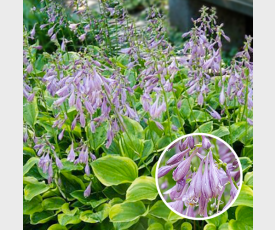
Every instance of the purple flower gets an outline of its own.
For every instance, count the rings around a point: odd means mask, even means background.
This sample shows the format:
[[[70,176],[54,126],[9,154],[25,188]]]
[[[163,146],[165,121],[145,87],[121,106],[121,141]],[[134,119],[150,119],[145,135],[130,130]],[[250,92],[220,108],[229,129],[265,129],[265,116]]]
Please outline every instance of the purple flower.
[[[196,150],[198,149],[194,150],[191,156],[181,162],[178,166],[173,172],[173,179],[176,181],[180,180],[186,176],[188,172],[190,167],[191,161],[197,151]]]
[[[58,139],[61,140],[63,139],[63,137],[65,129],[64,128],[58,136]]]
[[[205,149],[209,149],[211,147],[211,143],[210,143],[209,139],[202,135],[202,147]]]
[[[30,103],[31,102],[33,101],[35,94],[36,93],[33,93],[31,94],[27,97],[27,99]]]
[[[69,94],[56,100],[53,104],[57,106],[59,106],[68,98]]]
[[[178,163],[171,165],[168,166],[164,166],[158,169],[158,178],[162,177],[166,175],[168,173],[175,167],[180,163],[178,161]]]
[[[88,160],[85,167],[85,172],[89,177],[90,173],[90,168],[88,162]]]
[[[173,202],[168,203],[171,208],[180,213],[183,213],[183,201],[182,200],[178,200]]]
[[[224,86],[223,84],[222,88],[219,98],[220,104],[223,105],[225,101],[224,87]]]
[[[49,29],[48,31],[48,35],[50,38],[53,34],[55,25]]]
[[[200,94],[198,96],[198,103],[201,107],[203,105],[204,99],[202,92],[200,92]]]
[[[27,72],[29,73],[33,71],[33,67],[32,64],[29,64],[26,69]]]
[[[193,177],[194,183],[194,194],[197,198],[201,196],[202,188],[202,175],[203,177],[202,173],[203,161],[203,159],[200,164],[199,168],[194,178]]]
[[[86,38],[86,33],[83,34],[79,36],[79,39],[82,43]]]
[[[60,169],[64,168],[63,167],[63,165],[61,161],[57,156],[55,153],[55,161],[56,159],[55,163],[56,161],[56,166]]]
[[[72,142],[69,154],[67,158],[68,161],[73,162],[75,159],[74,145],[73,142]]]
[[[193,149],[195,145],[193,136],[189,136],[188,138],[187,136],[188,142],[188,146],[192,149]]]
[[[213,108],[209,106],[211,110],[212,111],[207,110],[213,118],[214,118],[218,120],[222,119],[221,118],[220,114],[213,109]]]
[[[208,154],[209,154],[210,163],[209,172],[209,176],[211,189],[213,193],[213,196],[217,196],[220,190],[222,190],[223,186],[222,187],[221,181],[219,177],[218,170],[215,165],[214,162],[212,154],[212,153],[211,149]]]
[[[72,31],[75,31],[78,25],[79,24],[70,24],[69,27]]]
[[[90,196],[91,192],[91,186],[92,182],[91,181],[84,192],[84,197],[86,198]]]
[[[253,120],[249,118],[247,118],[247,121],[249,125],[253,126]]]
[[[177,163],[182,160],[183,160],[183,157],[190,151],[189,147],[188,149],[183,151],[183,152],[178,153],[171,157],[166,163],[168,165],[172,165]]]
[[[210,186],[209,169],[208,168],[209,156],[207,156],[206,159],[205,163],[205,167],[202,179],[202,194],[206,200],[207,199],[212,198],[213,194]]]
[[[52,161],[50,160],[48,168],[48,183],[50,184],[52,182],[53,174]]]
[[[166,181],[162,183],[160,187],[162,189],[166,189],[168,186],[168,182]]]
[[[35,23],[32,30],[31,30],[30,34],[30,38],[33,40],[36,32],[35,29],[36,23]]]

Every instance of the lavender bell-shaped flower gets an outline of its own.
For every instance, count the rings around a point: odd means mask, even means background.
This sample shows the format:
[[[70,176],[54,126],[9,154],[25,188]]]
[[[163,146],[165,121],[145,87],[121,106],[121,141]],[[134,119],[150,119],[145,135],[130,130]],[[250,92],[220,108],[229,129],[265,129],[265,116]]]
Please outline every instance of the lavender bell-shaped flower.
[[[179,162],[179,161],[183,160],[183,158],[186,154],[187,153],[191,150],[188,148],[188,149],[182,152],[176,154],[169,159],[166,163],[168,165],[172,165]]]
[[[213,193],[213,196],[218,196],[220,190],[222,190],[223,186],[222,186],[219,178],[219,174],[217,173],[217,169],[214,163],[212,152],[210,149],[209,154],[210,165],[209,168],[209,172],[210,186]]]
[[[89,177],[90,173],[90,168],[88,162],[88,160],[85,167],[85,172]]]
[[[206,200],[207,199],[208,199],[212,197],[213,195],[210,185],[209,170],[208,168],[209,156],[207,156],[205,162],[205,166],[203,175],[202,180],[202,194]]]
[[[209,149],[211,147],[211,143],[210,143],[209,139],[202,135],[202,145],[203,149]]]
[[[200,92],[198,96],[198,105],[202,106],[204,101],[204,98],[202,92]]]
[[[179,213],[182,213],[183,211],[183,201],[181,200],[177,200],[173,202],[170,202],[168,203],[170,207]]]
[[[73,162],[75,159],[74,145],[73,142],[72,142],[69,154],[67,158],[68,161]]]
[[[204,161],[202,160],[199,167],[197,172],[196,174],[196,178],[194,178],[194,193],[196,197],[200,197],[201,196],[202,188],[202,169]]]
[[[63,139],[65,129],[64,128],[58,136],[58,139],[61,140]]]
[[[211,111],[207,110],[213,118],[217,119],[218,120],[222,119],[221,118],[220,114],[217,112],[211,107],[210,106]]]
[[[34,39],[35,33],[36,33],[35,29],[36,23],[35,23],[32,30],[31,29],[30,35],[30,37],[33,41]]]
[[[172,165],[164,166],[158,169],[158,178],[165,176],[166,174],[170,172],[173,168],[177,166],[180,162],[176,163]]]
[[[63,167],[63,165],[61,161],[57,156],[55,153],[55,161],[56,159],[55,163],[56,161],[56,166],[60,169],[64,168]]]
[[[189,136],[188,138],[187,136],[188,141],[188,145],[192,150],[195,146],[194,140],[193,136]]]
[[[90,196],[91,192],[91,186],[92,182],[91,181],[84,192],[84,197],[86,198]]]
[[[198,149],[195,149],[190,157],[189,157],[180,163],[177,168],[173,171],[173,179],[176,181],[180,180],[186,176],[189,170],[192,158],[194,157]]]
[[[53,175],[52,160],[50,160],[48,168],[48,183],[50,184],[52,181]]]
[[[225,101],[225,95],[224,90],[224,86],[223,84],[222,89],[219,97],[219,101],[221,105],[223,105]]]

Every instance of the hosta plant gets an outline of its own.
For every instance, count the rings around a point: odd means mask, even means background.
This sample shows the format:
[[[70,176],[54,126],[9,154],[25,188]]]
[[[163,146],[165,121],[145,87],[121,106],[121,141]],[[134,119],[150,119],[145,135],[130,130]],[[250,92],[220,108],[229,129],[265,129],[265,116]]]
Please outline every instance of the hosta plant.
[[[155,8],[150,8],[145,23],[141,26],[136,23],[118,1],[100,1],[90,9],[86,1],[66,1],[63,5],[59,1],[42,0],[31,7],[30,13],[40,19],[33,24],[25,22],[23,37],[23,141],[24,229],[179,229],[204,228],[206,222],[185,220],[168,209],[158,195],[154,178],[157,162],[161,153],[169,143],[182,135],[195,132],[210,133],[225,140],[235,148],[241,162],[244,175],[244,183],[239,196],[230,212],[212,221],[216,228],[225,224],[232,229],[252,228],[252,216],[246,217],[252,211],[253,185],[252,163],[253,157],[253,113],[253,88],[252,83],[253,71],[251,37],[246,37],[244,47],[232,60],[231,64],[227,66],[222,60],[222,43],[228,39],[217,21],[214,10],[203,7],[200,18],[194,20],[194,28],[184,36],[181,50],[177,51],[169,43],[167,34],[162,22],[162,15]]]

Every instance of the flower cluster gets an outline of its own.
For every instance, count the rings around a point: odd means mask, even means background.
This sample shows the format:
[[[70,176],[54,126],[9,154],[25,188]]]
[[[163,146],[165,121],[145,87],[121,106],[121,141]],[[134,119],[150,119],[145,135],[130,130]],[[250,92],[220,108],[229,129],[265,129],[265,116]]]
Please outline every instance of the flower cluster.
[[[211,139],[205,136],[190,136],[185,139],[180,140],[170,147],[169,151],[164,154],[175,153],[166,161],[165,166],[158,168],[158,178],[166,176],[170,172],[172,172],[172,178],[175,183],[176,184],[163,193],[167,201],[172,200],[168,204],[174,210],[186,216],[193,217],[207,217],[226,209],[228,206],[236,196],[240,182],[240,171],[238,163],[234,155],[226,145],[215,139]],[[167,189],[167,177],[161,186],[162,190]],[[228,192],[229,186],[230,187],[229,194]]]

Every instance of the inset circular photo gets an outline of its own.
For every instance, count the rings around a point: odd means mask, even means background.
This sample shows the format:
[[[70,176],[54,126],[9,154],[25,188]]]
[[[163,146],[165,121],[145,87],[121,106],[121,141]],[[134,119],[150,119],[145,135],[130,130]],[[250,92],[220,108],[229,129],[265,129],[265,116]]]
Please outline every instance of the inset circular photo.
[[[242,178],[241,165],[238,157],[230,145],[229,145],[221,139],[212,135],[199,133],[182,136],[171,143],[163,152],[158,162],[156,172],[156,182],[158,191],[163,201],[171,210],[179,215],[189,219],[198,220],[203,220],[212,218],[221,214],[227,210],[234,202],[239,194],[242,183]]]

